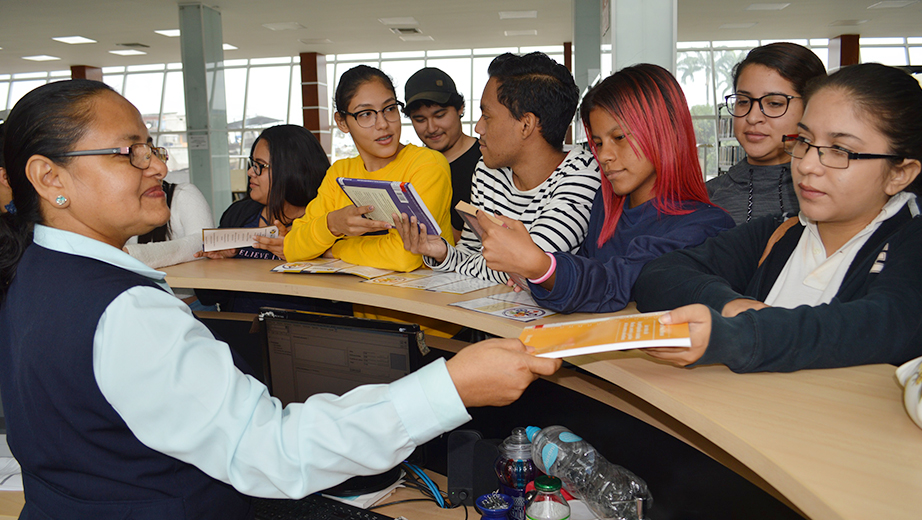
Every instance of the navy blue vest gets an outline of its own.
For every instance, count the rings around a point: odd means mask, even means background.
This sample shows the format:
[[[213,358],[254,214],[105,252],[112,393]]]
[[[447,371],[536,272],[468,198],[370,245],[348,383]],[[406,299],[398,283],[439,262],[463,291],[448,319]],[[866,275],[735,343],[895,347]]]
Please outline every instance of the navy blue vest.
[[[10,447],[23,469],[26,504],[21,518],[116,519],[231,519],[252,517],[249,500],[230,486],[215,480],[195,467],[148,448],[135,437],[98,388],[92,366],[93,338],[99,318],[113,299],[132,286],[158,286],[141,275],[93,259],[55,252],[33,244],[26,249],[0,312],[0,379]]]

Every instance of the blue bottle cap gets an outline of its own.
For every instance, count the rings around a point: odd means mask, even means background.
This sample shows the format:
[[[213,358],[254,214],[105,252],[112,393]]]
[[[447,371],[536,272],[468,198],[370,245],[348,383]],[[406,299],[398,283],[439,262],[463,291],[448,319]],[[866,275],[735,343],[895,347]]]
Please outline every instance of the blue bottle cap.
[[[529,441],[533,441],[534,436],[541,430],[541,428],[534,426],[528,426],[526,429],[526,434]]]

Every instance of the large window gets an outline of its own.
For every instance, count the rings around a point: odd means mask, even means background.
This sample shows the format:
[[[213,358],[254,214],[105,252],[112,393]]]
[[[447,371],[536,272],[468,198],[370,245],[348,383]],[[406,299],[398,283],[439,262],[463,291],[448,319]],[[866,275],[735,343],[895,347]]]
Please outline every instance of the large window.
[[[302,124],[299,57],[285,57],[225,61],[225,92],[231,170],[241,170],[253,141],[263,128],[277,124]],[[564,62],[562,46],[551,46],[327,55],[328,91],[331,99],[327,99],[333,132],[333,160],[356,154],[351,138],[339,132],[332,120],[333,108],[332,98],[340,75],[353,66],[363,64],[381,68],[393,78],[399,99],[403,99],[405,82],[416,70],[427,66],[441,68],[453,78],[467,102],[463,120],[465,132],[475,136],[473,129],[479,115],[479,98],[487,79],[487,67],[494,57],[505,52],[523,53],[540,50],[560,62]],[[188,179],[187,129],[181,63],[103,68],[103,80],[138,107],[157,144],[170,148],[171,180],[180,181]],[[731,71],[750,49],[770,42],[766,40],[681,42],[677,46],[677,77],[685,92],[695,123],[701,161],[707,176],[716,175],[717,107],[732,88]],[[862,38],[860,42],[862,62],[879,62],[891,65],[922,65],[922,38]],[[27,92],[50,81],[70,78],[70,71],[64,71],[0,75],[0,114],[9,109]],[[793,40],[812,49],[824,63],[828,63],[828,39]],[[401,142],[421,144],[408,119],[403,119]],[[611,46],[602,46],[602,77],[611,73]]]

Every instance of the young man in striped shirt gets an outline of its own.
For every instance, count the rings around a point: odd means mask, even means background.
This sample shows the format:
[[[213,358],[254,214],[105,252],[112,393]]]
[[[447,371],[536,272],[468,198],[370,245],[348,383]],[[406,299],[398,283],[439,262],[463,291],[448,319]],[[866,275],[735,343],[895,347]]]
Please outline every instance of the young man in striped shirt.
[[[566,68],[539,51],[523,56],[504,54],[496,58],[489,67],[490,77],[481,99],[481,116],[475,128],[480,135],[480,148],[483,155],[474,172],[470,203],[481,210],[519,220],[525,225],[535,243],[547,252],[565,251],[576,252],[586,235],[591,205],[601,179],[597,163],[589,152],[579,146],[567,152],[563,148],[564,137],[575,112],[579,95],[574,79]],[[508,281],[508,274],[489,269],[481,255],[481,242],[469,227],[465,226],[457,246],[453,247],[439,238],[417,233],[416,226],[406,222],[400,228],[405,247],[413,253],[422,254],[426,265],[437,270],[452,271],[501,283]]]

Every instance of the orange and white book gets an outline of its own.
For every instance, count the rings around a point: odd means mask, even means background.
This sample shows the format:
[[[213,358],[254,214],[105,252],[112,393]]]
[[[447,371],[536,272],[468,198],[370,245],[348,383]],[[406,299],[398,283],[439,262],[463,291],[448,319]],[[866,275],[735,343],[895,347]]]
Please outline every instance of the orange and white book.
[[[610,317],[525,327],[519,338],[524,344],[534,347],[536,357],[559,358],[610,351],[652,347],[687,347],[691,345],[688,324],[663,325],[658,320],[664,313],[658,312]]]

